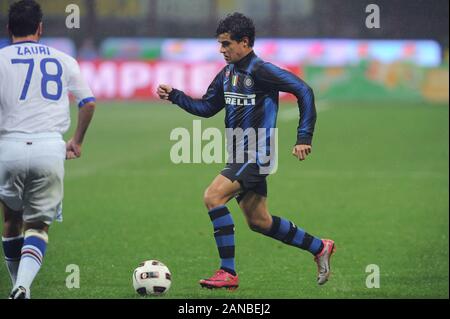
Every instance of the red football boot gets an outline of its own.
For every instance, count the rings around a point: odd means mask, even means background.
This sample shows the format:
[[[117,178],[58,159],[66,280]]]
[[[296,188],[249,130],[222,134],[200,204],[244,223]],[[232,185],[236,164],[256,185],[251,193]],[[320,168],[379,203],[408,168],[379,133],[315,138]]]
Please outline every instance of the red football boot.
[[[211,289],[224,288],[231,290],[238,288],[239,282],[238,275],[233,275],[229,273],[222,269],[218,269],[215,273],[211,278],[199,280],[200,286]]]

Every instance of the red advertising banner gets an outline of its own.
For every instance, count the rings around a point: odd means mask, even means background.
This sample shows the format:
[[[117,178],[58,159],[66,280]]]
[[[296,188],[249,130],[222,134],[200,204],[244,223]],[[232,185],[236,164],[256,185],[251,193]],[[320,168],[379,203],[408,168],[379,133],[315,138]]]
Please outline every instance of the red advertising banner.
[[[83,74],[90,86],[96,98],[100,100],[105,99],[157,99],[156,91],[158,84],[168,84],[178,89],[195,98],[201,97],[206,91],[209,85],[217,73],[223,68],[225,64],[217,62],[194,62],[142,61],[80,61],[80,67]],[[295,74],[301,76],[299,66],[289,65],[278,65],[281,67],[289,70]],[[281,93],[280,98],[295,98],[289,94],[285,94]]]

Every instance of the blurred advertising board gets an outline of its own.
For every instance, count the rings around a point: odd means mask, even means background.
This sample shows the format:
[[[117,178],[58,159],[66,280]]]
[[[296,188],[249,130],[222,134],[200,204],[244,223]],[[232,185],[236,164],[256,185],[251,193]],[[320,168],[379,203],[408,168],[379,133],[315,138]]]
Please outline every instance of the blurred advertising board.
[[[109,38],[102,42],[101,48],[102,58],[107,59],[114,59],[118,58],[123,59],[138,59],[153,60],[161,58],[162,39],[148,38],[127,38],[123,39],[113,38]]]
[[[358,40],[336,39],[263,39],[255,41],[255,52],[263,59],[276,64],[293,65],[302,65],[326,67],[356,66],[365,61],[375,61],[385,64],[401,62],[413,64],[423,67],[439,67],[442,62],[442,50],[437,42],[430,40]],[[175,61],[188,63],[199,62],[212,62],[223,63],[223,58],[219,51],[219,45],[214,39],[179,39],[147,38],[107,38],[102,42],[98,53],[92,55],[101,59],[124,60],[154,60]],[[68,38],[43,38],[40,42],[65,52],[72,56],[77,56],[77,51],[74,42]],[[0,40],[0,48],[9,44],[9,40],[4,38]],[[79,53],[84,50],[82,46]]]
[[[155,92],[158,85],[164,83],[172,86],[183,91],[187,94],[197,98],[202,96],[217,73],[224,67],[225,63],[213,62],[193,62],[189,63],[183,62],[151,61],[80,61],[80,67],[82,72],[93,91],[94,95],[100,99],[148,99],[157,97]],[[299,66],[293,65],[283,65],[283,67],[296,74],[300,74],[300,70]]]
[[[256,40],[254,50],[262,59],[276,63],[321,66],[337,66],[358,65],[361,61],[370,60],[375,60],[383,63],[406,62],[425,67],[435,67],[440,65],[442,61],[441,48],[437,42],[430,40],[361,40],[339,39],[272,39],[262,38]],[[172,61],[194,62],[203,61],[214,61],[221,62],[223,58],[219,52],[219,45],[214,39],[167,39],[109,38],[104,41],[100,50],[102,58],[125,59],[160,59]]]
[[[441,102],[448,102],[448,65],[437,68],[423,68],[412,64],[398,63],[387,64],[376,61],[365,61],[356,66],[336,67],[300,66],[296,64],[281,64],[280,67],[287,69],[304,79],[314,90],[317,99],[346,100],[374,100],[381,101],[389,99],[408,100],[412,101],[423,100]],[[153,99],[157,98],[155,91],[159,84],[168,84],[195,98],[202,96],[217,73],[224,67],[224,63],[216,62],[139,61],[96,60],[98,61],[79,61],[82,72],[98,100]],[[280,93],[280,100],[296,100],[293,95],[285,93]]]
[[[448,88],[450,83],[448,79],[449,73],[448,65],[444,65],[436,68],[426,68],[411,64],[397,62],[393,63],[381,63],[377,61],[365,61],[356,66],[348,67],[321,67],[309,66],[304,68],[304,78],[310,86],[314,88],[315,93],[318,98],[334,100],[360,100],[385,101],[390,100],[409,101],[448,102],[449,98]]]

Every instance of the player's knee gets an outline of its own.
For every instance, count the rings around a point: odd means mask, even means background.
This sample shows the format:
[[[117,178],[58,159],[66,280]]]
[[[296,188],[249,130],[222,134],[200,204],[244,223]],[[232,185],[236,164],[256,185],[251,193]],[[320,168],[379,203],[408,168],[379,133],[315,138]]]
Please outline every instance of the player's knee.
[[[35,222],[26,222],[24,226],[26,227],[24,227],[27,233],[27,231],[42,233],[48,233],[49,227],[46,223],[39,221]]]
[[[216,191],[208,187],[205,191],[203,201],[204,199],[204,203],[208,210],[210,210],[219,206],[224,205],[223,199],[219,192]]]
[[[5,215],[5,217],[3,225],[3,235],[6,237],[14,237],[20,235],[22,232],[22,226],[23,224],[22,219],[22,215],[17,214],[17,215],[12,214],[14,215],[9,215],[7,219]]]
[[[262,232],[258,224],[256,223],[248,222],[248,225],[251,230],[255,232],[261,233]]]
[[[25,232],[25,238],[33,236],[33,237],[37,237],[41,239],[46,243],[48,243],[48,236],[47,231],[46,231],[42,229],[27,229]]]
[[[3,231],[3,236],[6,237],[14,237],[19,236],[22,232],[22,223],[18,221],[9,220],[9,221],[4,222]]]
[[[249,227],[251,230],[259,233],[266,233],[270,230],[271,226],[271,222],[269,219],[263,218],[253,218],[248,220],[247,220]]]

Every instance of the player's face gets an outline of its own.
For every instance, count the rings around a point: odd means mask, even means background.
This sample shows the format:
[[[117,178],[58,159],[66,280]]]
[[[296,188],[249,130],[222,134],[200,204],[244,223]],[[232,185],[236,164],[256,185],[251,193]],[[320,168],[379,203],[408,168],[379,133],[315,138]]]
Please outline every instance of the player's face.
[[[223,33],[218,36],[218,41],[220,44],[220,53],[223,54],[225,60],[228,64],[232,64],[237,62],[242,59],[246,55],[247,55],[249,51],[248,41],[245,37],[241,42],[235,41],[237,40],[232,40],[229,33]]]

